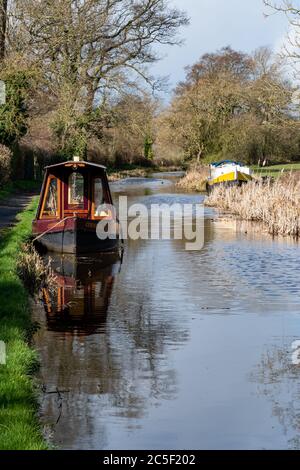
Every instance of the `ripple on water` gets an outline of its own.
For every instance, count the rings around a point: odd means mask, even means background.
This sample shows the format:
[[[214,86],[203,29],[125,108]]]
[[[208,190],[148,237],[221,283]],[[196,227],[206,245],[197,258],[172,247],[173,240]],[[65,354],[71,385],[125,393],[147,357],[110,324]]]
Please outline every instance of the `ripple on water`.
[[[60,397],[55,393],[41,393],[42,423],[50,427],[54,443],[59,447],[72,449],[155,448],[296,448],[299,444],[299,369],[291,368],[290,344],[300,336],[299,322],[300,304],[299,290],[300,278],[298,245],[291,243],[282,244],[271,239],[251,238],[247,235],[223,229],[210,219],[215,215],[212,209],[205,209],[205,247],[197,252],[186,252],[184,240],[147,241],[127,241],[121,271],[119,261],[89,260],[84,262],[60,260],[58,275],[59,290],[53,294],[43,291],[44,307],[37,306],[34,314],[41,327],[34,338],[41,357],[40,379],[47,392],[61,391]],[[193,203],[202,201],[203,196],[178,193],[172,181],[141,178],[113,183],[115,195],[128,193],[132,202],[171,204],[175,202]]]

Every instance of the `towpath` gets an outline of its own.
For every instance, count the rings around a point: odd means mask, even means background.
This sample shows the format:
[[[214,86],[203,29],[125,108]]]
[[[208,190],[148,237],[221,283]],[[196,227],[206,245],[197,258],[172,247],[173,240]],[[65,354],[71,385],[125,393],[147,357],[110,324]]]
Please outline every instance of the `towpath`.
[[[36,195],[36,192],[17,192],[2,200],[0,200],[0,231],[4,228],[12,226],[15,223],[17,214],[21,212],[30,202],[33,196]]]

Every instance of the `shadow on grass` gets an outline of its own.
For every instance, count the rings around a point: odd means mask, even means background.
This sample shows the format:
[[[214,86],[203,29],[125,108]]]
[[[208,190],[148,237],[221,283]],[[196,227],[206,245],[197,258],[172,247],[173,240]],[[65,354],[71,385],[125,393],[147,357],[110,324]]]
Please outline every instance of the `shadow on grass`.
[[[19,193],[21,191],[26,193],[39,192],[41,187],[41,181],[27,180],[18,180],[16,181],[7,183],[4,187],[0,188],[0,202],[15,193]]]

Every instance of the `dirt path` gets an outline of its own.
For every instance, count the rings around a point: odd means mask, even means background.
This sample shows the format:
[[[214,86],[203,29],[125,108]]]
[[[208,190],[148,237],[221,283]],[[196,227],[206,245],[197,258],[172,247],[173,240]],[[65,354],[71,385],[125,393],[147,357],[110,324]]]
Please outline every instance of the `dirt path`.
[[[6,227],[10,227],[15,223],[17,214],[23,210],[30,202],[32,198],[36,193],[23,193],[19,192],[21,193],[16,193],[3,200],[0,200],[0,230]]]

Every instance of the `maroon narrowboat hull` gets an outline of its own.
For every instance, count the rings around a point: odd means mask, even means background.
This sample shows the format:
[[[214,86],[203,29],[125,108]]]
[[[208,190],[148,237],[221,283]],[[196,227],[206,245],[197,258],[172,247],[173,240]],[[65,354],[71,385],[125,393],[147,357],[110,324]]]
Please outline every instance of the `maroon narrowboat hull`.
[[[113,251],[117,249],[119,243],[118,232],[115,239],[107,238],[103,241],[98,237],[96,232],[98,221],[80,218],[81,217],[71,217],[59,222],[56,220],[51,221],[47,220],[35,220],[33,223],[33,234],[36,239],[36,243],[47,250],[60,253],[79,254],[83,254],[93,252],[102,252]]]

